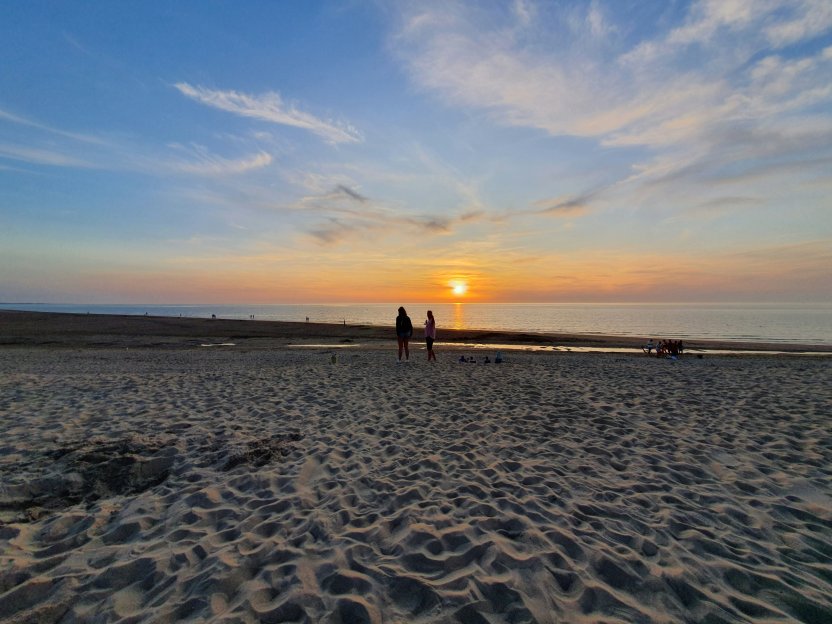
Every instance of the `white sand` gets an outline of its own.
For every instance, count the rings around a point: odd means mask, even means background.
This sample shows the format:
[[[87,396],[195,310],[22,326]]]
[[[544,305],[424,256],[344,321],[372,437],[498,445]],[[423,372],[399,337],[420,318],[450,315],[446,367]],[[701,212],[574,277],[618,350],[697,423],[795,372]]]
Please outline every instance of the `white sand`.
[[[514,354],[505,365],[462,365],[440,349],[438,366],[419,360],[398,366],[392,351],[339,351],[335,366],[328,351],[245,351],[229,348],[180,350],[92,350],[0,349],[0,622],[463,622],[832,622],[832,360],[799,358],[690,358],[675,363],[652,358],[573,354]]]

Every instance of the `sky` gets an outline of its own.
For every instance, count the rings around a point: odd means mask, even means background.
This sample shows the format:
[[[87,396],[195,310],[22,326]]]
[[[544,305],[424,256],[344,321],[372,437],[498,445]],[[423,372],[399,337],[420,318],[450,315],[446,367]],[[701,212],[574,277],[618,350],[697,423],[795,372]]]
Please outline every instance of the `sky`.
[[[94,2],[29,0],[0,6],[0,302],[159,303],[473,302],[832,301],[832,3],[827,0],[412,1],[348,0],[337,2],[126,1]]]

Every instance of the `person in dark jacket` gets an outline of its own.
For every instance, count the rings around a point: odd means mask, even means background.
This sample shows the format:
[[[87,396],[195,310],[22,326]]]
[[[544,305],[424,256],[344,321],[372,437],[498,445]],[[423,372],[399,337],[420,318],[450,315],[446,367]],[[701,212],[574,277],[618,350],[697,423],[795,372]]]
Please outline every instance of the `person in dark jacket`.
[[[409,340],[412,336],[413,332],[413,328],[411,320],[402,306],[398,310],[398,315],[396,319],[396,331],[398,343],[398,360],[401,361],[403,350],[407,361],[409,361]]]
[[[427,349],[428,361],[436,361],[436,356],[432,348],[436,338],[436,323],[432,311],[428,310],[427,313],[427,320],[424,322],[425,326],[425,337]]]

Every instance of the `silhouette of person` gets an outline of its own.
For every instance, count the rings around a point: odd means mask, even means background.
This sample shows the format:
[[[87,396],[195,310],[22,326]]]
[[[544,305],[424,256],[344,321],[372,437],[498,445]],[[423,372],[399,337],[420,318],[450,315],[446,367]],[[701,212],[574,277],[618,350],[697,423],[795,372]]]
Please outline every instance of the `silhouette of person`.
[[[432,311],[428,310],[427,313],[427,319],[425,322],[425,337],[428,354],[428,361],[436,361],[436,357],[433,349],[433,345],[436,338],[436,323]]]
[[[409,361],[409,340],[412,336],[413,328],[411,320],[403,307],[398,308],[398,315],[396,319],[396,331],[398,343],[398,360],[401,361],[403,350],[407,361]]]

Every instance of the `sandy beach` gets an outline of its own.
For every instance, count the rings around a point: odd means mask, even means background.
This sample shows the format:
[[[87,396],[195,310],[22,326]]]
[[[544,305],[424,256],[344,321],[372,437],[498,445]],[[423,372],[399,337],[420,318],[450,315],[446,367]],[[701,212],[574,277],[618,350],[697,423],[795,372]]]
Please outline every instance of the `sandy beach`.
[[[420,623],[831,622],[832,608],[832,360],[826,357],[712,356],[664,360],[641,355],[505,352],[504,364],[482,364],[483,353],[437,344],[438,363],[429,365],[418,341],[407,364],[397,364],[389,330],[302,324],[2,313],[0,317],[0,622],[416,622]],[[461,331],[457,340],[532,343],[537,338]],[[608,340],[635,347],[632,339],[571,337],[576,345]],[[478,357],[476,365],[456,362],[461,353]],[[332,347],[290,348],[327,341]]]

